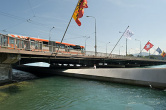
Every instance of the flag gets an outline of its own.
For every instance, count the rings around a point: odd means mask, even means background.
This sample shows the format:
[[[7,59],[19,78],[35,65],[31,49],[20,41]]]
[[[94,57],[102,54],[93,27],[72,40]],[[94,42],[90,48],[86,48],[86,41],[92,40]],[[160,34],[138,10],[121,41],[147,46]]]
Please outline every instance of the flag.
[[[84,12],[84,8],[88,8],[87,4],[87,0],[79,0],[76,8],[72,17],[73,17],[73,18],[78,25],[79,26],[81,26],[81,23],[79,19],[80,18],[83,16]]]
[[[149,52],[149,48],[150,49],[155,45],[152,44],[148,41],[146,45],[145,44],[144,48],[147,52],[148,50]]]
[[[162,51],[159,47],[155,50],[160,54],[162,53]]]
[[[166,53],[163,51],[161,54],[162,57],[165,57]]]
[[[131,39],[131,36],[134,35],[132,31],[131,33],[131,31],[127,29],[123,36],[124,36],[128,39]]]

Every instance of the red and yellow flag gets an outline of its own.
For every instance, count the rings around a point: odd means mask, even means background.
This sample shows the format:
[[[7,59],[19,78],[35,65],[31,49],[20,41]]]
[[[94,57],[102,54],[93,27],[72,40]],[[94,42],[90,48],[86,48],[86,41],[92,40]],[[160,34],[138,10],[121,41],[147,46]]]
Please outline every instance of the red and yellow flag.
[[[161,54],[162,57],[165,57],[166,53],[163,51]]]
[[[81,26],[81,23],[79,19],[80,18],[83,16],[84,12],[84,8],[88,8],[87,4],[87,0],[79,0],[76,8],[73,15],[73,18],[78,25],[79,26]]]

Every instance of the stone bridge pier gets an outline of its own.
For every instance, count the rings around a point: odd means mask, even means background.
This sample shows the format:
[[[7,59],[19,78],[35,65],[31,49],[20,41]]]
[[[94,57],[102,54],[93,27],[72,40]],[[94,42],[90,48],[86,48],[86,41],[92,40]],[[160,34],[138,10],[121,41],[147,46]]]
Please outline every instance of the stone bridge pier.
[[[0,84],[6,83],[11,81],[12,79],[12,69],[11,64],[15,63],[20,60],[21,56],[20,58],[20,55],[16,54],[12,54],[0,53]]]

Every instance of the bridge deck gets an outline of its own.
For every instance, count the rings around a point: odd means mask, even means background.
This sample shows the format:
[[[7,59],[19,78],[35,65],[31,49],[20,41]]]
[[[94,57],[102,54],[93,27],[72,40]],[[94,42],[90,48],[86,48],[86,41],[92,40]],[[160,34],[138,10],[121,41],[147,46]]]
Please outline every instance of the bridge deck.
[[[2,57],[0,60],[1,63],[9,63],[18,65],[22,64],[38,62],[46,62],[50,64],[52,68],[70,68],[93,67],[95,64],[97,67],[104,68],[112,68],[117,67],[115,68],[133,67],[148,66],[153,65],[157,65],[166,64],[166,60],[149,59],[137,57],[132,57],[116,55],[106,56],[99,54],[96,56],[88,54],[86,55],[78,55],[59,53],[56,55],[55,53],[38,51],[39,52],[20,50],[10,49],[4,48],[0,48],[0,55],[3,56],[8,56],[6,57]],[[79,67],[76,65],[80,65]],[[12,57],[14,56],[15,58]],[[18,57],[19,55],[19,59]],[[3,55],[4,54],[6,55]]]
[[[96,55],[98,56],[90,55],[78,55],[59,53],[57,55],[55,53],[48,52],[34,51],[36,52],[32,51],[18,50],[13,49],[1,48],[0,49],[0,53],[14,54],[18,54],[21,55],[21,58],[41,58],[39,59],[43,58],[44,59],[49,57],[51,59],[61,59],[65,58],[66,60],[66,58],[71,59],[106,59],[104,60],[114,59],[119,60],[117,59],[122,60],[131,60],[146,61],[153,61],[166,62],[166,61],[163,60],[151,59],[136,57],[117,55],[112,55],[108,57],[109,56],[104,56]],[[56,56],[55,58],[55,54]]]

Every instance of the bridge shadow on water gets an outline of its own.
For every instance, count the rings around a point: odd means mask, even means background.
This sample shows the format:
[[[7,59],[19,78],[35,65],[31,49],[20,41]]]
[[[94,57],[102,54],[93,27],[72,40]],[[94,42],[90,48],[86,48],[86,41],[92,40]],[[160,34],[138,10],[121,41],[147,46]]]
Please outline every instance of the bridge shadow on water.
[[[82,68],[80,67],[68,67],[68,68],[61,66],[63,67],[48,67],[34,66],[20,65],[16,65],[18,66],[13,66],[12,68],[17,70],[21,70],[22,71],[27,72],[34,75],[38,78],[50,77],[53,76],[57,75],[57,71],[58,73],[64,71],[68,69],[80,69],[81,68],[82,70],[83,66]]]
[[[60,75],[56,73],[59,72],[60,72],[60,73],[66,70],[71,69],[94,69],[94,67],[90,67],[74,66],[53,66],[49,65],[45,66],[38,65],[40,66],[26,65],[13,65],[12,68],[15,69],[31,73],[38,77],[48,77],[58,75]],[[156,66],[151,66],[135,67],[125,67],[128,68],[166,68],[166,65],[154,65]],[[98,68],[102,69],[101,68],[105,69],[103,68],[109,69],[107,68],[111,69],[116,68],[121,68],[121,66],[110,66],[106,65],[108,66],[97,66],[97,70]],[[123,66],[122,68],[124,68]],[[33,77],[32,75],[31,77]]]

